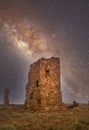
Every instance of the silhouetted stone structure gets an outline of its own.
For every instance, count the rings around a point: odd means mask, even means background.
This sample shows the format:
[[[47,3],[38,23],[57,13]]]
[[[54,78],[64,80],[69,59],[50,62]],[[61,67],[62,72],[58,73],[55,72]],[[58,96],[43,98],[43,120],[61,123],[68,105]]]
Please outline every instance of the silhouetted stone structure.
[[[7,89],[7,87],[4,91],[4,105],[9,105],[9,95],[10,89]]]
[[[28,76],[28,82],[26,88],[26,98],[25,103],[28,108],[31,108],[35,110],[36,111],[56,111],[60,109],[62,105],[62,96],[60,86],[60,62],[59,58],[52,57],[50,58],[46,58],[48,59],[42,58],[36,62],[32,64],[31,63],[30,70]]]
[[[79,104],[74,100],[72,105],[70,105],[66,108],[72,109],[79,106]]]

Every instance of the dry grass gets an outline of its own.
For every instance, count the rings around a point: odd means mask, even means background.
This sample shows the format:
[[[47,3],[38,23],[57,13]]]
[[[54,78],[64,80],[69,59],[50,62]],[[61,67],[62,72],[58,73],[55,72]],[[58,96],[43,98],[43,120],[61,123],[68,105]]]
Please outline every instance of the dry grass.
[[[89,106],[87,105],[79,105],[81,106],[71,109],[63,110],[57,113],[38,113],[32,112],[23,108],[19,107],[8,107],[0,106],[0,130],[89,130]]]

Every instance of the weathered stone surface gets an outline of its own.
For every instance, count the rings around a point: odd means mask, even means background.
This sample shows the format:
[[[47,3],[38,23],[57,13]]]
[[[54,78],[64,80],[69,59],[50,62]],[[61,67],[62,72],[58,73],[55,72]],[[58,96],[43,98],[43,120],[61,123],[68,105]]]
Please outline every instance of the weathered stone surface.
[[[60,109],[62,105],[62,97],[60,85],[60,62],[59,58],[52,57],[50,58],[46,58],[48,59],[42,58],[36,62],[34,63],[30,66],[30,70],[28,76],[28,82],[26,88],[26,98],[25,103],[28,108],[31,108],[37,111],[56,111]]]
[[[7,87],[4,91],[4,105],[9,105],[9,95],[10,89],[7,89]]]

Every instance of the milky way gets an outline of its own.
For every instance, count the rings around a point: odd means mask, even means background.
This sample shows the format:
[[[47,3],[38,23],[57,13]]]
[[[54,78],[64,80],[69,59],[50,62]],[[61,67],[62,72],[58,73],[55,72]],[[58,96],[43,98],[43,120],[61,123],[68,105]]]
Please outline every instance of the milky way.
[[[76,2],[72,1],[67,2],[64,0],[62,2],[58,0],[40,0],[36,1],[32,0],[28,1],[29,0],[21,0],[12,2],[11,0],[2,0],[0,4],[0,29],[1,27],[0,36],[0,67],[1,75],[0,73],[1,95],[1,103],[2,101],[2,94],[5,87],[11,88],[11,98],[12,102],[20,103],[24,103],[25,89],[27,78],[27,74],[29,69],[29,65],[34,61],[35,61],[41,57],[46,57],[55,56],[60,57],[61,63],[61,86],[63,94],[62,93],[64,102],[71,102],[75,100],[79,102],[88,102],[89,98],[89,83],[88,79],[89,75],[89,20],[87,13],[89,10],[89,2],[80,1]],[[21,91],[21,94],[18,93]]]

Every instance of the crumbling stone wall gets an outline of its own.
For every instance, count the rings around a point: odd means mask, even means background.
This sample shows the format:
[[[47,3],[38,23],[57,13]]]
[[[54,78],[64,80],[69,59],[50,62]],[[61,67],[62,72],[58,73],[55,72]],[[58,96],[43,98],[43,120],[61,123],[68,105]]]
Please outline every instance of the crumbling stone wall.
[[[53,58],[46,58],[48,59],[42,58],[36,62],[34,63],[30,66],[30,70],[28,76],[28,82],[26,88],[26,99],[25,103],[29,109],[30,108],[31,108],[37,111],[56,111],[60,109],[62,105],[62,97],[60,85],[60,62],[59,58],[51,57]]]
[[[10,89],[7,89],[7,87],[4,91],[4,105],[9,105],[9,95]]]

